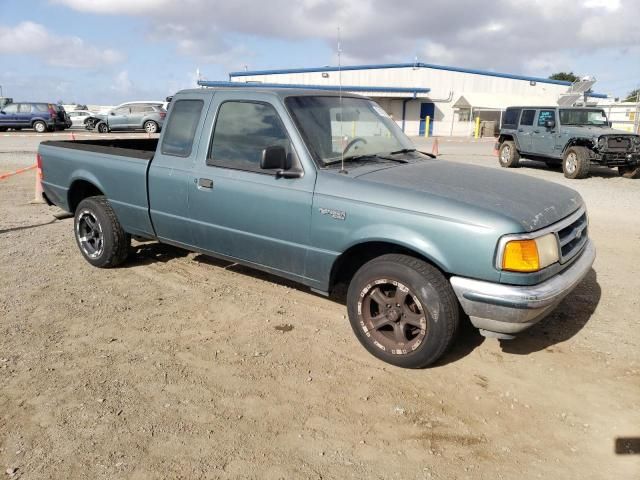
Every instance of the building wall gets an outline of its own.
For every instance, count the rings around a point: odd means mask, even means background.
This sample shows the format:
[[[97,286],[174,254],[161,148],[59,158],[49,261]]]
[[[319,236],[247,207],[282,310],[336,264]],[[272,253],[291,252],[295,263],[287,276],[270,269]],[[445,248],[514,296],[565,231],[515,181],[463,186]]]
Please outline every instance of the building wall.
[[[340,74],[342,86],[362,86],[430,88],[429,94],[420,94],[414,99],[409,94],[405,116],[405,132],[409,135],[418,135],[420,106],[422,102],[433,102],[435,106],[435,113],[433,121],[433,134],[438,136],[455,135],[471,135],[473,131],[473,122],[460,122],[453,108],[453,104],[465,93],[492,94],[498,99],[505,98],[503,108],[510,106],[515,95],[524,98],[535,96],[548,99],[550,104],[554,104],[560,94],[566,92],[567,86],[538,81],[533,84],[528,80],[513,79],[486,75],[429,68],[418,68],[407,67],[358,70],[350,70],[322,72],[284,73],[266,74],[232,77],[231,81],[255,81],[269,83],[326,85],[339,85]],[[402,123],[402,100],[397,93],[375,93],[375,98],[400,126]]]

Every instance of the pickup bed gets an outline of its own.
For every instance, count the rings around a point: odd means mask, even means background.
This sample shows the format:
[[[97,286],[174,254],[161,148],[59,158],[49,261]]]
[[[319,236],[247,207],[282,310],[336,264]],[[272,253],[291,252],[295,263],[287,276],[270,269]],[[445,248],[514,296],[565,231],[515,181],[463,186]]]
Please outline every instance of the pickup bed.
[[[132,236],[143,237],[244,264],[305,284],[318,293],[329,295],[345,284],[348,316],[357,339],[373,354],[388,363],[411,368],[423,367],[436,361],[454,341],[461,310],[484,335],[509,338],[539,321],[576,287],[592,266],[596,252],[589,238],[586,209],[581,196],[571,189],[535,179],[484,168],[440,161],[419,152],[380,106],[365,97],[310,90],[237,87],[181,91],[173,99],[161,138],[42,142],[39,151],[45,199],[74,214],[74,234],[82,256],[96,267],[115,267],[126,261]]]

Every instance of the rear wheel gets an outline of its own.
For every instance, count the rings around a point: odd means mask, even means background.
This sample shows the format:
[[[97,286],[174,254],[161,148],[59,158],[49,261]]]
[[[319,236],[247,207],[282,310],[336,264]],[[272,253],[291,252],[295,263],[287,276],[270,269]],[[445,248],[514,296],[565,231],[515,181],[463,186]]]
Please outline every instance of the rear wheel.
[[[131,240],[131,236],[124,231],[108,201],[104,196],[96,196],[87,198],[80,202],[75,212],[74,231],[77,244],[82,254],[87,261],[96,267],[105,268],[114,267],[123,263],[127,257]]]
[[[156,133],[158,130],[158,125],[156,122],[149,120],[144,123],[144,128],[147,133]]]
[[[42,121],[35,121],[33,125],[34,130],[38,133],[44,133],[47,129],[47,125]]]
[[[566,178],[573,179],[579,179],[586,178],[589,174],[590,167],[589,152],[586,147],[578,146],[574,146],[567,149],[563,158],[563,171]]]
[[[347,295],[347,304],[350,322],[356,336],[363,346],[376,357],[388,363],[406,368],[422,368],[436,362],[451,345],[459,322],[459,311],[455,295],[449,283],[439,270],[422,260],[399,254],[387,254],[372,260],[361,267],[350,283]]]
[[[618,171],[619,175],[625,177],[625,178],[636,179],[640,178],[640,165],[636,166],[622,166],[618,167]]]
[[[508,140],[503,142],[500,146],[499,151],[499,162],[502,167],[509,168],[515,168],[519,167],[519,162],[520,156],[515,144],[516,143],[512,141]]]

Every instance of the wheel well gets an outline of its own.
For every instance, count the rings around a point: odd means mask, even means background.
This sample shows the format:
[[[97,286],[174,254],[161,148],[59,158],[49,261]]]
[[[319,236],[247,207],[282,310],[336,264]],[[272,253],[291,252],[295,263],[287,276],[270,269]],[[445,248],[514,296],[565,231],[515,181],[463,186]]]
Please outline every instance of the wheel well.
[[[587,138],[571,138],[567,143],[563,151],[564,152],[569,148],[573,146],[582,146],[591,149],[593,149],[594,146],[593,141]]]
[[[86,198],[93,196],[103,195],[103,192],[93,184],[84,180],[76,180],[71,186],[68,193],[68,204],[70,212],[75,212],[76,209],[79,203]]]
[[[439,266],[423,255],[406,247],[389,242],[365,242],[351,247],[340,255],[333,265],[330,278],[329,293],[333,292],[338,285],[344,284],[348,285],[352,278],[360,267],[369,261],[382,255],[393,253],[408,255],[423,260],[441,270]]]
[[[501,134],[498,139],[498,143],[501,143],[507,140],[509,140],[513,141],[514,139],[512,135],[508,134]]]

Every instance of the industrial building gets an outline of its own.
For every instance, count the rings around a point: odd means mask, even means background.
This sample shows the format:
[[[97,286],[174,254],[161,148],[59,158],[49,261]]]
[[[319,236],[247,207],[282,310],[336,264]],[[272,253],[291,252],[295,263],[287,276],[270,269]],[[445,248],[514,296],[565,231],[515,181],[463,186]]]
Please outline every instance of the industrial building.
[[[424,135],[428,124],[430,136],[466,136],[474,133],[475,119],[479,117],[488,128],[484,135],[492,135],[494,126],[499,125],[502,113],[507,107],[517,105],[544,105],[555,104],[559,101],[566,105],[583,98],[582,93],[575,94],[570,82],[527,76],[414,62],[409,63],[308,68],[231,72],[228,79],[233,82],[258,82],[264,84],[285,84],[319,88],[336,88],[341,84],[344,91],[362,94],[375,99],[408,135]],[[594,102],[607,96],[591,93]]]

